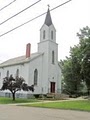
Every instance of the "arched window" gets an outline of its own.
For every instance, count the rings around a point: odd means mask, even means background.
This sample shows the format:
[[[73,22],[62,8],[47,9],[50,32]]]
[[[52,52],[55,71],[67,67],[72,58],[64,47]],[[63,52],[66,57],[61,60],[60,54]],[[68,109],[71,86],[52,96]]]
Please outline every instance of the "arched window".
[[[52,64],[54,64],[55,60],[55,55],[53,50],[52,52]]]
[[[45,39],[46,34],[44,29],[43,34],[43,39]]]
[[[51,31],[51,38],[53,41],[53,31]]]
[[[37,85],[38,77],[38,70],[36,68],[34,71],[34,85]]]
[[[19,77],[19,69],[17,69],[16,72],[16,77]]]
[[[7,70],[6,76],[9,77],[9,70]]]

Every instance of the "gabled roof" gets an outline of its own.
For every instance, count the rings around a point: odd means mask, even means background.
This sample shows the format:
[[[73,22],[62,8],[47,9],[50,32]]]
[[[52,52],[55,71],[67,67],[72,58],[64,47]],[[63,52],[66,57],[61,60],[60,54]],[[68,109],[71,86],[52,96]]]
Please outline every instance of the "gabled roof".
[[[34,59],[42,55],[44,53],[35,53],[31,54],[32,55],[28,58],[26,58],[25,54],[24,56],[20,56],[15,58],[10,59],[0,64],[0,68],[9,66],[23,64],[29,62]]]
[[[49,26],[52,24],[52,21],[49,8],[48,9],[46,17],[44,25],[45,23],[48,27]]]

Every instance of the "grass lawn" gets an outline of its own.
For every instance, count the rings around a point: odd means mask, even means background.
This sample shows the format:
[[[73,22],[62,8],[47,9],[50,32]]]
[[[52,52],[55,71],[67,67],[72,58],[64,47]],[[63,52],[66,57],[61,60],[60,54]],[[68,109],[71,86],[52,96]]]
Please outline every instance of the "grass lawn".
[[[33,102],[37,102],[39,100],[33,99],[24,99],[16,98],[15,102],[14,100],[13,102],[12,98],[0,97],[0,104],[6,104],[19,103],[25,103],[30,102],[28,103]]]
[[[68,101],[56,102],[52,102],[46,103],[44,102],[36,104],[37,103],[33,104],[28,104],[24,106],[38,107],[49,108],[62,109],[76,110],[89,111],[90,111],[90,100],[79,100],[77,101]]]

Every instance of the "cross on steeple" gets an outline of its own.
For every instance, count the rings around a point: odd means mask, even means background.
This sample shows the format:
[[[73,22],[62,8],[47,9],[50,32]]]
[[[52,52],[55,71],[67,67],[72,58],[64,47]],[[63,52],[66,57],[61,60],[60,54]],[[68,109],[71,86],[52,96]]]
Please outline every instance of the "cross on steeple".
[[[48,5],[47,5],[49,9],[50,7],[49,3]]]

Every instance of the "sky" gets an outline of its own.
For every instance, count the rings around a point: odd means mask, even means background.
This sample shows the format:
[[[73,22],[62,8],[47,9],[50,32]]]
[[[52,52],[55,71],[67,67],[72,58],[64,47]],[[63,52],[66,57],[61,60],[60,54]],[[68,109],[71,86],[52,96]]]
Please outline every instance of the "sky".
[[[58,44],[58,60],[62,60],[66,58],[66,56],[69,56],[70,47],[74,47],[73,46],[78,44],[79,42],[79,40],[76,34],[80,31],[79,30],[86,26],[89,26],[90,28],[90,0],[72,0],[72,1],[58,8],[51,12],[52,21],[56,29],[56,41]],[[37,47],[38,49],[37,43],[41,42],[40,41],[40,29],[44,23],[46,15],[43,15],[43,16],[21,27],[1,37],[0,38],[0,62],[2,62],[8,59],[24,55],[26,52],[26,45],[27,43],[31,43],[31,53],[37,52]],[[68,0],[41,0],[40,2],[22,13],[3,24],[1,25],[0,26],[0,35],[1,35],[6,32],[35,17],[47,11],[48,7],[47,5],[49,4],[51,9],[67,1]],[[39,0],[16,0],[16,1],[11,4],[11,5],[0,11],[0,23],[1,23],[5,20],[10,17],[29,6]],[[0,0],[0,9],[7,5],[8,4],[14,0]]]

